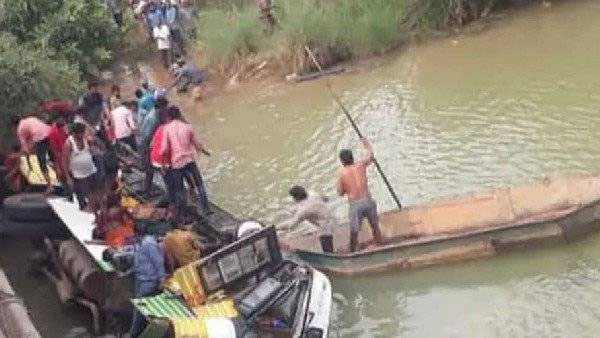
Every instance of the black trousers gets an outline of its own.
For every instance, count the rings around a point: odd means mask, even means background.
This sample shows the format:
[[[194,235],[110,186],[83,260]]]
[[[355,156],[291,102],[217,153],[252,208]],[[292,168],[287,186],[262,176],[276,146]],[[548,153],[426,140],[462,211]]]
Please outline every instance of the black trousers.
[[[98,183],[96,174],[93,174],[87,177],[79,179],[74,177],[73,181],[74,187],[74,191],[80,207],[80,209],[84,209],[88,204],[87,200],[89,197],[97,188]]]
[[[49,143],[48,138],[46,138],[40,141],[39,141],[34,144],[34,148],[36,156],[40,169],[43,173],[48,173],[48,165],[47,161],[49,154]]]
[[[118,139],[117,141],[121,143],[125,144],[131,147],[133,151],[137,152],[137,144],[134,135],[130,135],[130,136]]]
[[[164,67],[168,69],[171,65],[172,64],[171,59],[171,49],[161,49],[159,51]]]
[[[113,16],[115,22],[119,28],[121,28],[123,23],[123,17],[122,13],[114,13]]]

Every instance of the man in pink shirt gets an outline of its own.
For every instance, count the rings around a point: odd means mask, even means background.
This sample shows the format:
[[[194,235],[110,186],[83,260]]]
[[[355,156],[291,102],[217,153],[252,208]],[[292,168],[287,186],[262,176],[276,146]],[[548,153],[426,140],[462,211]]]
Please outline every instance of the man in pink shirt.
[[[176,213],[179,213],[185,205],[185,198],[183,180],[185,175],[189,175],[194,183],[197,193],[199,211],[203,213],[210,213],[210,207],[204,186],[202,177],[195,161],[195,155],[199,151],[210,157],[210,152],[205,149],[202,144],[197,141],[195,134],[191,125],[183,121],[180,110],[176,107],[172,106],[167,109],[167,115],[170,120],[163,128],[163,139],[160,145],[159,156],[168,158],[169,166],[167,173],[171,201],[176,208]]]
[[[133,115],[132,107],[134,103],[130,102],[126,102],[125,104],[121,104],[111,111],[110,116],[112,125],[114,129],[114,134],[117,142],[128,145],[135,151],[137,151],[137,144],[135,138],[135,133],[137,129]]]
[[[49,193],[53,190],[51,181],[48,172],[47,160],[49,151],[49,141],[48,137],[52,128],[41,120],[33,116],[24,118],[16,116],[11,120],[17,129],[17,135],[22,151],[29,155],[35,152],[42,173],[47,183],[47,193]]]

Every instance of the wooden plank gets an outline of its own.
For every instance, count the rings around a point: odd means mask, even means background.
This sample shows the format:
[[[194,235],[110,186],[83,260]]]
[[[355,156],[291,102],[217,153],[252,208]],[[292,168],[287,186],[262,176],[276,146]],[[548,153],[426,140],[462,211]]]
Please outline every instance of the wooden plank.
[[[304,81],[316,79],[323,76],[336,74],[341,73],[345,71],[345,68],[341,66],[335,66],[328,69],[307,74],[297,76],[295,79],[296,82],[302,82]]]

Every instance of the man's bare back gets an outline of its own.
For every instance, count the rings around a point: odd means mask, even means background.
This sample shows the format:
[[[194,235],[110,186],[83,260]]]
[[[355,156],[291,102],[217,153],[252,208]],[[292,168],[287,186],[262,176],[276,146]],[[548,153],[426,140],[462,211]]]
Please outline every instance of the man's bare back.
[[[364,158],[358,162],[354,162],[353,156],[351,150],[345,149],[340,152],[340,160],[343,166],[340,170],[337,186],[337,191],[340,196],[348,196],[349,208],[350,242],[349,251],[354,252],[358,247],[358,234],[362,222],[366,217],[372,229],[375,242],[381,244],[382,240],[377,211],[377,205],[370,195],[368,187],[368,180],[366,172],[367,168],[374,160],[373,150],[367,140],[361,139],[365,153]]]
[[[338,194],[342,196],[346,195],[349,200],[359,200],[370,196],[368,185],[368,180],[366,171],[368,166],[373,162],[374,155],[371,146],[366,140],[362,140],[366,153],[363,159],[359,162],[341,167],[339,171],[339,178],[337,188]]]

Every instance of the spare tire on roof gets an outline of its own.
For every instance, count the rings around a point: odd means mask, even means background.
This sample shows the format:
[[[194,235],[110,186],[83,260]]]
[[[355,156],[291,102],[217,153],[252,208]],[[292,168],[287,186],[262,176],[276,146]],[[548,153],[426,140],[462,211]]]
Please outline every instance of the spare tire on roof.
[[[4,210],[6,218],[14,221],[37,222],[42,222],[54,220],[55,216],[53,211],[47,202],[45,194],[39,193],[20,193],[6,198],[3,203]]]

